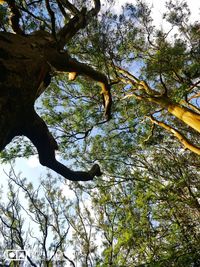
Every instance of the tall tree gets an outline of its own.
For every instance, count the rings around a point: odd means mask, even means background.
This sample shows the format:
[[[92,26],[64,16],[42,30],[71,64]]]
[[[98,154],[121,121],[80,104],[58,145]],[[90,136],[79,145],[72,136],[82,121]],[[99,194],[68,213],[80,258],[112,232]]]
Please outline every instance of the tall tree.
[[[163,16],[171,25],[168,33],[156,28],[152,25],[151,11],[145,3],[139,0],[137,5],[127,5],[120,16],[113,15],[107,11],[97,25],[91,25],[93,36],[88,35],[84,38],[89,38],[87,49],[84,47],[79,47],[83,55],[87,52],[93,61],[95,60],[94,54],[98,60],[96,64],[102,66],[106,71],[109,77],[119,83],[113,87],[114,97],[116,96],[114,109],[118,112],[117,101],[120,97],[124,106],[130,113],[131,105],[141,113],[132,116],[133,121],[136,120],[137,126],[139,121],[146,122],[147,128],[155,128],[154,125],[158,125],[164,128],[180,140],[185,148],[199,154],[198,140],[199,124],[199,108],[196,99],[198,99],[199,81],[199,22],[190,23],[190,13],[185,2],[176,6],[172,3],[168,4],[169,12]],[[175,33],[172,32],[176,29]]]

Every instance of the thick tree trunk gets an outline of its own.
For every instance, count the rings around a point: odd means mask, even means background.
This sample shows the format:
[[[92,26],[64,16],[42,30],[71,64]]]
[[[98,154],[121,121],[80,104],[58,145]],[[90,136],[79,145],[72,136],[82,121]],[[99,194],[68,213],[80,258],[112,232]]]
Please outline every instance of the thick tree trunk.
[[[48,32],[40,31],[30,35],[26,36],[4,32],[0,32],[0,151],[17,135],[24,135],[28,137],[36,147],[39,154],[40,163],[50,168],[61,175],[70,180],[78,181],[86,181],[91,180],[96,176],[100,176],[101,172],[99,167],[96,163],[88,172],[78,171],[73,171],[69,169],[61,163],[56,160],[55,155],[55,150],[58,149],[57,143],[49,131],[45,123],[36,113],[34,109],[34,102],[39,97],[49,84],[51,79],[51,73],[54,71],[74,72],[88,76],[100,83],[101,85],[105,101],[106,115],[110,115],[111,98],[108,81],[106,76],[88,66],[73,59],[69,56],[67,52],[60,51],[56,42]]]
[[[0,127],[1,131],[0,136],[0,149],[4,148],[6,144],[16,135],[19,134],[24,122],[29,115],[30,110],[32,110],[36,99],[39,96],[38,91],[40,80],[43,81],[44,77],[49,71],[49,67],[47,63],[46,56],[47,52],[44,53],[45,44],[47,36],[43,38],[38,38],[38,36],[22,36],[15,34],[0,32]]]

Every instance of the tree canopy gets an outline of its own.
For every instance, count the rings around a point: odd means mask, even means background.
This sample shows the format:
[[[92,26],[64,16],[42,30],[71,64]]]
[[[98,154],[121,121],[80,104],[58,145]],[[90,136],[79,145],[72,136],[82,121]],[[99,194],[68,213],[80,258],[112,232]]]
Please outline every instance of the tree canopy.
[[[1,197],[0,214],[2,239],[1,244],[2,250],[11,249],[23,249],[37,252],[39,256],[37,260],[29,254],[27,258],[29,266],[60,266],[97,266],[131,266],[200,266],[200,234],[200,204],[199,186],[200,146],[199,139],[200,123],[199,100],[200,72],[200,21],[191,22],[189,8],[185,2],[169,1],[166,5],[168,10],[162,17],[170,25],[167,30],[155,27],[151,15],[151,8],[144,2],[139,0],[132,4],[126,4],[119,13],[113,12],[114,1],[106,1],[107,5],[100,7],[99,1],[94,1],[96,5],[93,9],[87,1],[46,1],[29,1],[4,1],[0,8],[0,28],[3,33],[15,31],[17,35],[30,34],[39,30],[55,38],[63,27],[67,24],[70,36],[65,31],[64,53],[80,63],[88,66],[105,77],[112,96],[112,105],[108,122],[102,115],[102,101],[97,89],[98,85],[80,76],[70,79],[65,72],[71,72],[71,68],[53,75],[49,86],[39,99],[36,106],[37,111],[48,125],[58,144],[63,162],[79,167],[85,168],[94,163],[99,163],[104,175],[86,183],[78,182],[68,183],[61,177],[50,173],[41,178],[40,186],[36,189],[29,178],[25,179],[12,168],[8,176],[8,196],[5,202]],[[14,140],[1,154],[2,161],[6,162],[19,156],[31,156],[36,150],[26,139],[21,143],[21,137]],[[69,28],[69,24],[75,17],[87,19],[75,33]],[[63,190],[68,184],[73,196],[70,198],[64,195]],[[55,263],[58,259],[57,252],[62,252],[61,261]],[[81,13],[93,11],[90,15],[81,17]],[[26,228],[26,220],[31,221],[30,226]],[[11,8],[16,8],[19,13],[14,12]],[[23,203],[18,196],[23,196]],[[18,266],[23,266],[21,261]]]

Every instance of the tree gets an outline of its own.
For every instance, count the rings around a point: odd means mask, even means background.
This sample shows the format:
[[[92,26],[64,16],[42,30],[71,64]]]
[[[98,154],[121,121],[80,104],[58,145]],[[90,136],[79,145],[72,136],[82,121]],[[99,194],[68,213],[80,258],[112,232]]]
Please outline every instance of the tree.
[[[191,133],[191,128],[200,133],[200,118],[199,107],[194,104],[194,100],[199,96],[198,91],[200,82],[199,77],[199,23],[195,22],[193,25],[189,23],[189,11],[186,3],[176,5],[171,2],[168,5],[169,13],[164,15],[167,21],[171,23],[171,28],[168,33],[155,29],[152,25],[151,12],[147,5],[139,1],[137,8],[132,5],[128,5],[118,22],[118,31],[122,30],[122,21],[126,26],[125,34],[118,42],[120,47],[120,42],[127,43],[126,47],[121,49],[126,51],[127,58],[120,58],[120,54],[114,55],[110,55],[117,78],[125,87],[122,91],[124,98],[134,97],[137,103],[141,101],[140,106],[151,104],[145,115],[145,120],[162,127],[171,133],[182,143],[185,148],[190,150],[199,155],[200,151],[198,144],[192,144],[191,138],[182,133],[182,127],[187,127],[187,131]],[[132,64],[137,60],[141,65],[139,78],[132,74],[123,67],[116,64]],[[169,38],[169,34],[175,26],[179,32]],[[181,121],[180,126],[177,127],[174,117]],[[168,123],[169,120],[174,122]],[[169,115],[173,115],[172,119]],[[130,28],[135,25],[133,29]]]
[[[84,7],[80,10],[67,1],[58,1],[54,4],[49,1],[40,1],[36,3],[19,1],[9,1],[4,1],[7,5],[2,11],[6,8],[10,8],[10,16],[11,28],[16,34],[11,33],[9,27],[6,23],[1,25],[0,40],[1,59],[0,64],[1,115],[1,130],[0,147],[1,151],[16,135],[24,135],[28,137],[36,147],[38,151],[41,164],[50,168],[62,175],[66,178],[74,180],[91,180],[95,176],[101,175],[99,165],[95,164],[89,172],[73,172],[55,159],[55,151],[58,146],[43,120],[38,116],[34,109],[34,102],[44,91],[50,83],[52,76],[59,72],[70,72],[69,79],[74,80],[77,75],[86,75],[98,82],[101,86],[105,109],[105,114],[108,120],[110,116],[111,98],[110,87],[106,76],[90,67],[89,65],[82,63],[71,57],[65,49],[66,45],[75,34],[81,29],[87,26],[90,20],[97,15],[100,9],[100,0],[94,0],[94,7],[89,11]],[[39,21],[43,22],[47,30],[38,30],[39,26]],[[63,18],[68,21],[61,27],[57,25]],[[23,22],[27,14],[29,21]],[[55,8],[60,11],[56,17]],[[39,17],[36,15],[39,11],[43,14]],[[6,17],[8,13],[2,16]],[[72,18],[69,17],[72,13]],[[5,27],[8,26],[8,31]]]
[[[71,199],[64,197],[61,189],[63,184],[58,183],[58,179],[51,176],[43,177],[38,188],[34,188],[32,184],[15,173],[13,167],[9,175],[9,191],[7,199],[0,207],[1,214],[0,218],[1,222],[0,232],[3,237],[2,249],[24,249],[35,253],[28,253],[29,266],[50,266],[51,262],[58,267],[58,258],[56,252],[62,252],[61,260],[72,264],[71,266],[131,266],[199,266],[199,214],[200,206],[198,201],[199,193],[197,165],[200,161],[190,154],[180,154],[173,148],[163,147],[159,149],[153,148],[149,157],[139,151],[135,151],[134,155],[127,160],[122,158],[110,160],[110,166],[118,165],[118,169],[114,174],[87,185],[82,183],[70,184],[75,196]],[[26,197],[26,202],[18,198],[23,195]],[[117,152],[120,147],[118,146],[115,150]],[[131,153],[131,147],[127,152]]]
[[[117,102],[120,98],[129,113],[132,107],[143,112],[137,115],[136,119],[133,113],[132,121],[136,120],[136,125],[141,120],[146,122],[148,128],[156,128],[150,124],[155,124],[165,128],[182,142],[185,148],[199,154],[197,134],[195,131],[199,132],[199,110],[198,105],[195,105],[195,99],[198,98],[199,80],[199,22],[189,23],[189,11],[185,2],[176,6],[172,3],[168,5],[169,13],[164,15],[165,19],[171,23],[171,28],[167,33],[152,26],[151,11],[145,3],[138,1],[138,5],[127,5],[122,14],[118,17],[107,12],[99,23],[92,28],[92,36],[85,36],[85,38],[90,38],[92,50],[89,46],[87,51],[93,61],[101,54],[101,61],[97,63],[106,69],[109,77],[116,82],[112,89],[116,97],[114,100],[115,105],[114,110],[119,111]],[[127,101],[123,100],[131,97],[135,97],[136,101],[132,100]],[[192,142],[191,133],[197,141]],[[175,34],[170,33],[176,28]],[[85,54],[85,48],[80,51]],[[177,123],[174,117],[179,120]],[[101,36],[99,41],[97,37]],[[130,72],[126,70],[130,68]]]

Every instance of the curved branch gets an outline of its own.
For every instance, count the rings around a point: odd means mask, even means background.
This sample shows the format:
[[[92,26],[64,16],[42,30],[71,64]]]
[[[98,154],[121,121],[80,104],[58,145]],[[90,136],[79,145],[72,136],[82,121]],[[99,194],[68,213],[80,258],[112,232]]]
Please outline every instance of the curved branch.
[[[39,160],[42,165],[47,167],[53,170],[67,179],[74,181],[87,181],[92,180],[96,176],[101,176],[102,174],[100,168],[98,164],[94,164],[92,168],[88,171],[73,171],[65,166],[65,165],[56,160],[55,155],[55,150],[59,148],[55,140],[49,131],[44,121],[39,117],[35,111],[31,111],[29,119],[31,120],[32,124],[26,122],[23,130],[23,134],[29,138],[37,149],[39,156]]]
[[[105,115],[107,120],[111,119],[111,114],[112,98],[110,90],[111,85],[110,85],[106,76],[102,73],[94,69],[88,65],[77,61],[76,59],[72,58],[66,53],[63,53],[58,55],[50,62],[53,67],[59,72],[68,72],[70,73],[69,78],[69,80],[73,80],[79,75],[87,76],[92,79],[96,81],[100,85],[101,89],[101,93],[103,97],[103,102],[105,110]]]
[[[152,117],[148,117],[153,123],[158,125],[170,132],[180,141],[185,148],[186,149],[188,149],[193,152],[199,155],[200,155],[200,148],[199,148],[191,143],[191,142],[188,141],[186,137],[182,135],[179,131],[170,126],[165,123],[158,121],[154,118],[151,116]]]

